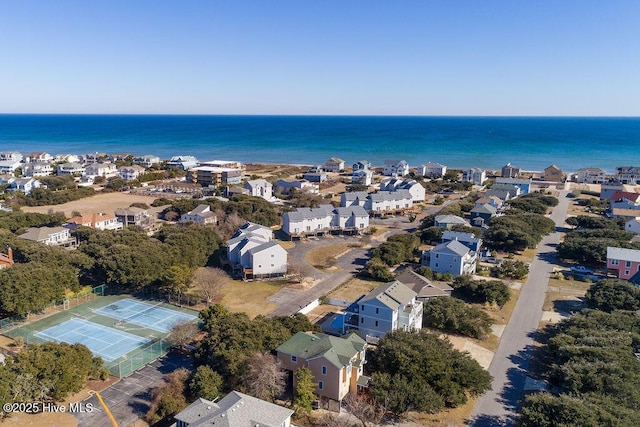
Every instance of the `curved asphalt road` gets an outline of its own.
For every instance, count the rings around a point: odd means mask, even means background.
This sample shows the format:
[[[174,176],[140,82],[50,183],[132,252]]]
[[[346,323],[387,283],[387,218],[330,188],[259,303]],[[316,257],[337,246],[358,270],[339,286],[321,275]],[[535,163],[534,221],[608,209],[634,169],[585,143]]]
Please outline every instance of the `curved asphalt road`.
[[[537,254],[531,265],[528,278],[522,289],[510,320],[503,333],[499,345],[488,372],[493,376],[492,389],[479,398],[473,412],[471,425],[479,427],[514,425],[525,381],[533,339],[541,319],[543,306],[548,285],[549,275],[553,271],[555,256],[555,246],[559,243],[561,232],[568,207],[567,191],[561,191],[559,195],[559,203],[550,216],[556,222],[556,232],[544,238],[537,248]]]

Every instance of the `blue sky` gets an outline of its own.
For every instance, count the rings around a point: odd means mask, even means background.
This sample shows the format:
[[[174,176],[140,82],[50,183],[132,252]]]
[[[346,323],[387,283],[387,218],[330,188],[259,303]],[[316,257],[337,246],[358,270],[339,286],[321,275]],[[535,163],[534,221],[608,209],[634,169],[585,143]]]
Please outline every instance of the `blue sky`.
[[[121,113],[252,114],[447,115],[640,116],[640,1],[543,0],[529,1],[455,0],[323,1],[161,0],[57,1],[0,0],[0,113]]]

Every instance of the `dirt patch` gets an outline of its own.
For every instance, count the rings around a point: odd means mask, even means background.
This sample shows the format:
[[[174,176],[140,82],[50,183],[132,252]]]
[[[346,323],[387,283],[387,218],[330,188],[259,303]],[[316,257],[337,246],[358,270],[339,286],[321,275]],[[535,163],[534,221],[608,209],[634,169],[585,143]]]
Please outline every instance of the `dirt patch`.
[[[307,253],[305,259],[307,263],[319,269],[327,270],[334,266],[337,258],[350,250],[351,248],[347,243],[338,243],[325,246],[318,247],[311,250]]]
[[[113,213],[116,208],[127,207],[136,202],[150,204],[158,197],[152,196],[134,195],[127,192],[115,192],[111,193],[104,193],[74,201],[58,205],[53,205],[33,207],[22,207],[21,209],[26,212],[46,213],[50,210],[63,212],[69,218],[74,210],[83,213],[96,213],[100,212]]]
[[[324,304],[317,307],[307,314],[308,319],[314,324],[323,319],[324,319],[327,314],[340,312],[344,308],[337,306]]]
[[[362,295],[365,295],[382,283],[378,282],[361,280],[363,279],[353,278],[337,288],[328,294],[329,297],[348,301],[353,301]]]
[[[235,280],[229,282],[223,286],[220,292],[222,295],[221,303],[227,307],[231,312],[245,312],[251,319],[261,314],[265,315],[275,310],[278,307],[274,303],[267,301],[267,298],[273,295],[283,288],[283,281],[264,281],[246,282]]]

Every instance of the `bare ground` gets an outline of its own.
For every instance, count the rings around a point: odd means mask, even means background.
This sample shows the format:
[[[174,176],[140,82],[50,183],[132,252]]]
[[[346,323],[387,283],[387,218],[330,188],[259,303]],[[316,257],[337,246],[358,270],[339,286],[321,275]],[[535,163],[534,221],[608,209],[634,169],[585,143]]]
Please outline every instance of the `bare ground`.
[[[152,196],[134,195],[127,192],[114,192],[112,193],[103,193],[90,197],[58,205],[54,205],[31,207],[22,207],[23,211],[27,212],[46,213],[50,210],[64,212],[67,217],[70,217],[73,211],[78,211],[82,213],[97,213],[99,212],[112,213],[116,208],[127,207],[136,202],[145,203],[149,205],[158,197]]]

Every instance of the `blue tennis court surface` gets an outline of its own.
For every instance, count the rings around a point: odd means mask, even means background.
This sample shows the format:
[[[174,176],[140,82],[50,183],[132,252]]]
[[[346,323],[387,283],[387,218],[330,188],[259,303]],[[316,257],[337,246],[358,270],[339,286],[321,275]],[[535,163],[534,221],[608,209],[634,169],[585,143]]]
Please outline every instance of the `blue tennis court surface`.
[[[165,333],[168,333],[175,324],[185,322],[190,322],[196,320],[196,316],[165,308],[126,298],[100,308],[93,312],[116,319],[124,322],[133,324]]]
[[[63,342],[71,344],[82,344],[89,348],[93,354],[100,357],[108,362],[115,360],[150,341],[141,337],[91,322],[83,319],[73,318],[57,325],[36,333],[35,336],[48,341]]]

